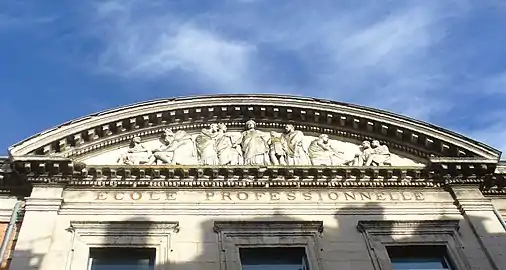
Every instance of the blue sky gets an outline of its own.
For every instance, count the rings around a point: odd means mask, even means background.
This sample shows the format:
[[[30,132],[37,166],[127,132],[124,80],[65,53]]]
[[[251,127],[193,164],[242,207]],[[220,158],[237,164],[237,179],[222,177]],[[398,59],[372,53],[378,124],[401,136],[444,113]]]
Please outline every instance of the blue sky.
[[[222,93],[278,93],[310,96],[352,103],[384,109],[426,121],[466,135],[502,150],[506,150],[506,60],[506,0],[422,0],[414,1],[263,0],[90,0],[86,1],[66,0],[2,0],[0,4],[0,114],[2,118],[2,129],[0,133],[0,154],[6,153],[9,146],[31,135],[71,119],[109,108],[150,99],[186,95]]]

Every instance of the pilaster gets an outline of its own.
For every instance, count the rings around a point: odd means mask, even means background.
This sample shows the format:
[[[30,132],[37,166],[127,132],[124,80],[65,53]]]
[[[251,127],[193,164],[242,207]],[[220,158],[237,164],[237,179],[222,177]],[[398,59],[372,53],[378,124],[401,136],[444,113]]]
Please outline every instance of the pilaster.
[[[503,266],[506,265],[506,232],[499,219],[494,211],[494,207],[491,201],[483,196],[477,185],[471,186],[452,186],[451,189],[456,203],[462,213],[470,225],[477,237],[483,250],[485,251],[492,265],[497,269],[503,269]]]
[[[45,257],[49,252],[52,241],[54,228],[57,220],[58,212],[63,200],[62,196],[63,190],[62,186],[55,185],[53,186],[34,186],[30,197],[26,199],[25,212],[23,223],[17,241],[16,248],[13,253],[10,269],[13,270],[44,269],[44,261]],[[54,266],[46,269],[55,269]]]

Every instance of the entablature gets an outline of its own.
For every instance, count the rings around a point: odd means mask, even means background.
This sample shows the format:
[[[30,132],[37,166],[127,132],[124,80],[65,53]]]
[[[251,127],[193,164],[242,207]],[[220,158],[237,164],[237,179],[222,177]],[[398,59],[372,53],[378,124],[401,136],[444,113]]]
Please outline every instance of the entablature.
[[[124,143],[136,136],[145,137],[158,137],[167,127],[176,130],[197,130],[206,127],[211,123],[223,123],[232,128],[242,126],[245,120],[254,119],[260,127],[277,127],[289,123],[293,124],[298,130],[326,134],[358,141],[375,139],[393,149],[427,159],[429,156],[480,157],[497,160],[500,155],[499,151],[446,130],[418,121],[383,111],[347,104],[317,99],[268,95],[219,95],[216,96],[169,99],[143,103],[104,112],[66,123],[49,131],[34,136],[10,148],[11,156],[34,155],[76,157],[94,151]]]

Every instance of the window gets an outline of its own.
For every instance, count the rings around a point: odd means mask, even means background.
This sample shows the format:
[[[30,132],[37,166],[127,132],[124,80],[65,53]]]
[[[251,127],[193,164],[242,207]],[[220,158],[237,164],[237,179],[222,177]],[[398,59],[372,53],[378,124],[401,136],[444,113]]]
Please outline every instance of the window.
[[[358,222],[358,228],[364,237],[373,264],[376,270],[384,270],[388,269],[401,270],[437,270],[441,269],[456,270],[462,270],[471,269],[462,251],[462,245],[458,234],[459,226],[459,220],[431,220],[409,221],[363,220]]]
[[[449,260],[445,246],[420,246],[391,246],[386,248],[394,270],[426,270],[424,269],[437,270],[452,269],[450,260]]]
[[[67,265],[73,269],[79,267],[88,266],[88,270],[114,270],[118,269],[130,270],[137,269],[146,270],[157,269],[155,265],[170,265],[173,261],[173,257],[171,257],[171,237],[173,233],[177,233],[179,229],[179,223],[167,221],[129,220],[123,221],[71,221],[71,230],[68,231],[75,234],[75,241],[72,242],[67,260]]]
[[[322,270],[319,253],[319,241],[323,228],[323,223],[320,221],[217,221],[214,225],[214,230],[218,233],[218,237],[221,251],[220,255],[221,269],[236,269],[249,270]]]
[[[301,247],[275,248],[241,248],[239,249],[241,264],[243,270],[308,270],[305,249]]]
[[[156,249],[152,248],[90,248],[90,270],[154,270],[154,265],[156,253]]]

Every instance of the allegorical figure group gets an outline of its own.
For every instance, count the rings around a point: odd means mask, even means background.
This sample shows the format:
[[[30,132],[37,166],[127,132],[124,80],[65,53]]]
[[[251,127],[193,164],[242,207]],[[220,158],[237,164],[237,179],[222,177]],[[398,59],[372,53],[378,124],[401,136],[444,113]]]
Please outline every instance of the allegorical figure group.
[[[375,140],[371,142],[365,140],[360,147],[360,151],[356,153],[353,159],[349,160],[345,159],[342,152],[335,148],[325,133],[321,135],[310,143],[307,151],[303,145],[304,134],[292,125],[287,124],[283,133],[272,131],[267,133],[256,129],[256,121],[250,120],[245,123],[246,129],[238,135],[228,132],[225,124],[211,124],[208,128],[204,128],[194,139],[186,132],[182,130],[174,132],[170,129],[166,129],[161,139],[162,145],[155,149],[148,149],[143,146],[140,137],[133,138],[127,151],[119,157],[118,162],[129,165],[152,164],[191,165],[250,165],[254,166],[263,165],[311,165],[334,166],[344,165],[351,166],[380,166],[391,165],[390,161],[391,155],[388,147]]]

